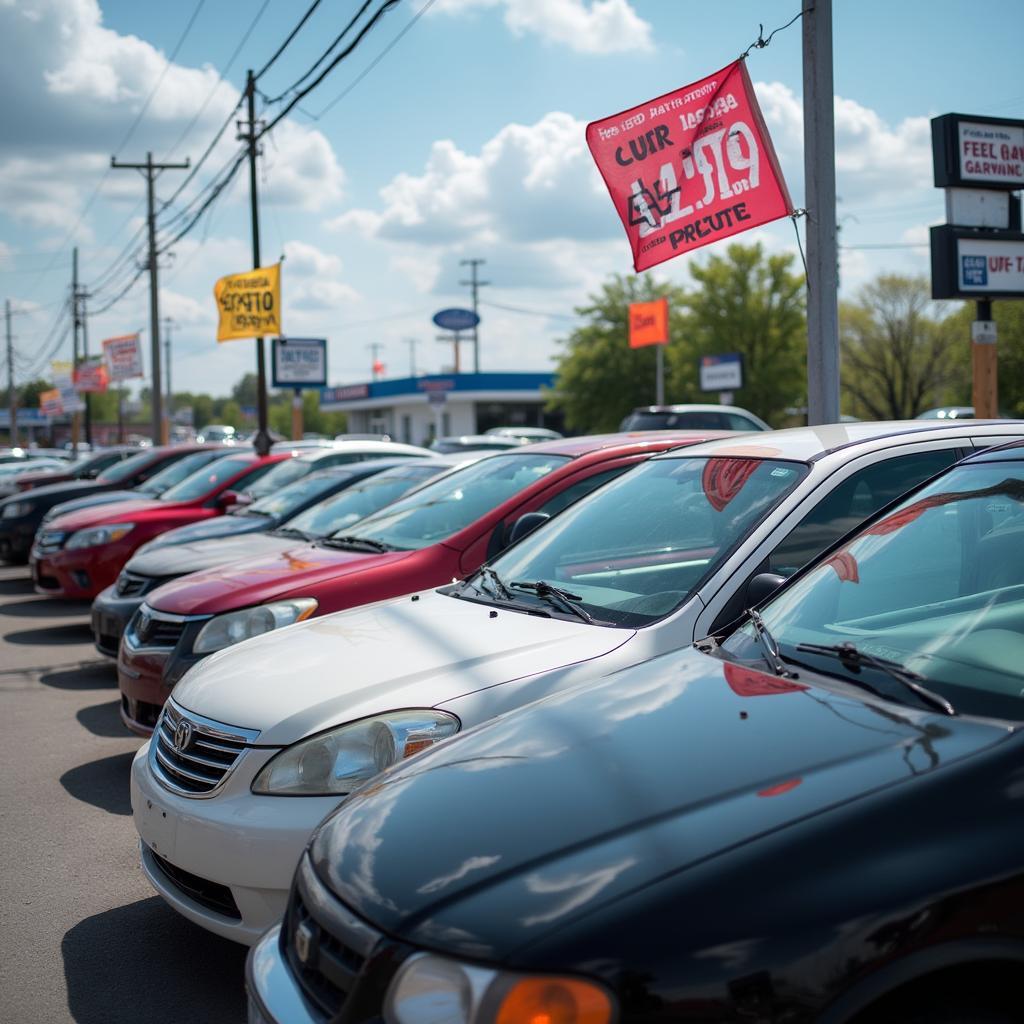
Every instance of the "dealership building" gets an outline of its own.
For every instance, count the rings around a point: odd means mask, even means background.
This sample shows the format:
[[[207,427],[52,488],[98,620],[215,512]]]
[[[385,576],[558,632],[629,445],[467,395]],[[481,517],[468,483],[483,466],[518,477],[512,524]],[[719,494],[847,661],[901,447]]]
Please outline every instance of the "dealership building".
[[[561,429],[561,416],[543,411],[554,386],[554,373],[495,372],[429,375],[322,388],[320,394],[320,408],[326,411],[343,411],[348,415],[348,432],[388,434],[398,441],[415,444],[427,444],[436,436],[479,434],[494,426],[540,426]]]

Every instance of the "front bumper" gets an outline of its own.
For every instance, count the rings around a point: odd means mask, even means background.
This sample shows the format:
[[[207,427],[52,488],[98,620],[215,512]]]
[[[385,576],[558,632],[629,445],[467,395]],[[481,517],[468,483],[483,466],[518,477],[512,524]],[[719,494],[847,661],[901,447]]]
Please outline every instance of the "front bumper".
[[[250,791],[251,780],[278,749],[260,748],[247,750],[217,794],[203,798],[189,798],[170,792],[156,780],[149,765],[149,744],[144,745],[133,761],[130,787],[134,821],[141,840],[142,867],[154,888],[180,914],[207,930],[237,942],[251,946],[284,912],[294,872],[308,839],[321,820],[341,803],[338,797],[285,798],[253,795]],[[156,857],[178,870],[179,879],[172,878]]]
[[[321,1018],[313,1016],[292,973],[289,969],[280,949],[281,925],[277,925],[264,934],[248,955],[246,965],[246,982],[248,1013],[248,1024],[319,1024]]]
[[[91,613],[91,622],[95,648],[106,657],[118,658],[121,637],[131,618],[144,601],[144,597],[140,595],[123,597],[116,594],[116,583],[99,594],[93,603]]]
[[[34,546],[30,556],[30,567],[35,591],[41,595],[77,600],[90,600],[115,581],[121,567],[120,563],[96,557],[95,549],[87,548],[72,550],[61,549],[53,552],[43,551]]]
[[[0,518],[0,560],[15,563],[20,563],[26,560],[31,550],[41,516],[26,516],[18,519],[11,519],[7,520]]]

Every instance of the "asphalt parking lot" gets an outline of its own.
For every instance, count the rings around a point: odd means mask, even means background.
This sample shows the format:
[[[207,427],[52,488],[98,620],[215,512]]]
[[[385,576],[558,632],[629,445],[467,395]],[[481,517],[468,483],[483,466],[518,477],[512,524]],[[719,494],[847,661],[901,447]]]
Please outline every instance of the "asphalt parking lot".
[[[73,1021],[85,1024],[212,1022],[227,1024],[245,1019],[243,975],[245,949],[204,932],[179,917],[154,894],[139,867],[129,800],[129,765],[140,743],[120,725],[114,664],[97,654],[90,641],[88,606],[35,597],[24,567],[0,567],[0,840],[0,1020],[8,1023]]]

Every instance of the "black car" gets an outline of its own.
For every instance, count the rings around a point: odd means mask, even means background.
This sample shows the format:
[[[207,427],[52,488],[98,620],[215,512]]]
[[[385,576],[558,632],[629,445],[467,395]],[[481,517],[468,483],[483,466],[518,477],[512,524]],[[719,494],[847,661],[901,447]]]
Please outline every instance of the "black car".
[[[1024,445],[973,455],[882,515],[793,579],[730,632],[523,708],[438,746],[372,781],[324,822],[300,862],[284,922],[262,939],[249,958],[250,1021],[504,1024],[514,1022],[701,1022],[1009,1024],[1022,1019],[1020,984],[1024,968]]]
[[[440,458],[408,458],[378,459],[333,466],[311,473],[250,504],[235,506],[228,514],[172,530],[143,545],[125,565],[114,584],[102,591],[92,603],[91,618],[95,646],[100,653],[116,659],[123,630],[149,593],[161,585],[186,574],[285,550],[302,541],[326,534],[344,513],[338,506],[346,505],[366,515],[453,465]],[[386,476],[372,485],[368,480],[386,472]],[[350,492],[348,501],[339,500],[341,492]],[[278,466],[299,462],[298,458]]]
[[[185,445],[150,448],[110,465],[93,478],[81,478],[36,487],[0,501],[0,560],[21,563],[26,561],[36,532],[47,513],[60,504],[89,496],[102,504],[113,493],[137,499],[138,493],[123,493],[143,485],[162,470],[192,454],[200,451],[220,453],[220,449],[207,446]]]

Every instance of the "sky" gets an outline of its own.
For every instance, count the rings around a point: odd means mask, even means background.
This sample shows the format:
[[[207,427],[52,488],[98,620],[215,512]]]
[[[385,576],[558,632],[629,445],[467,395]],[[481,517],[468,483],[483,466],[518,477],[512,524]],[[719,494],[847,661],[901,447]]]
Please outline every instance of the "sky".
[[[283,324],[288,335],[328,338],[330,383],[367,381],[376,344],[388,377],[444,370],[452,357],[429,318],[441,307],[470,305],[463,259],[480,258],[481,370],[551,370],[581,306],[611,275],[632,273],[628,242],[584,142],[586,124],[708,76],[799,12],[800,0],[401,0],[264,140],[258,180],[262,263],[283,258]],[[110,170],[111,154],[121,162],[198,160],[233,111],[248,69],[264,66],[313,0],[181,0],[174,4],[118,0],[0,0],[0,88],[0,291],[13,307],[16,382],[44,374],[49,356],[71,357],[66,311],[74,246],[88,299],[91,352],[102,338],[140,330],[149,348],[148,274],[121,295],[145,258],[145,181],[135,170]],[[929,119],[950,112],[1024,118],[1020,49],[1024,20],[1023,0],[833,0],[833,32],[841,295],[850,297],[880,272],[928,275],[927,227],[944,220],[943,192],[933,187]],[[214,280],[252,267],[248,176],[240,173],[191,231],[160,256],[160,314],[171,319],[173,388],[222,394],[256,363],[252,341],[215,342]],[[801,30],[799,20],[749,55],[748,67],[796,207],[803,206]],[[361,0],[322,0],[296,37],[259,80],[258,116],[269,121],[361,5]],[[231,161],[239,146],[231,123],[197,173],[168,169],[156,181],[158,240],[165,246],[187,221],[188,204]],[[732,240],[796,253],[793,223],[783,219]],[[722,242],[647,271],[660,280],[689,283],[688,261],[724,251]]]

